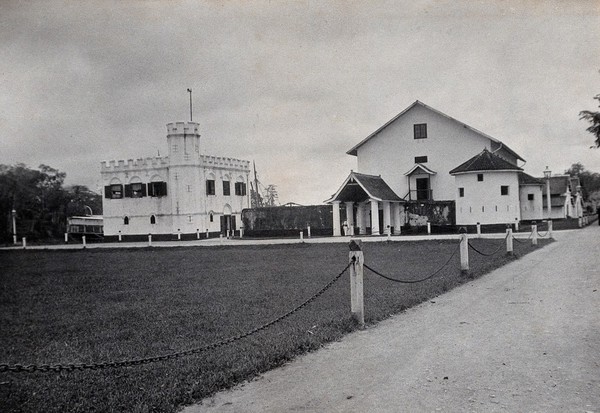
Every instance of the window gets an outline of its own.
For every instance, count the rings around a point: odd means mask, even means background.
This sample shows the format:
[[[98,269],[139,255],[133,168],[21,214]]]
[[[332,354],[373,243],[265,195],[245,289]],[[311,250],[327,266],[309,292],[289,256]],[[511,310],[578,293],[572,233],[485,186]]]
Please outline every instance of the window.
[[[123,198],[123,185],[119,184],[115,184],[111,185],[105,186],[105,198],[112,199],[119,199]]]
[[[461,187],[459,189],[459,197],[464,197],[464,189],[465,188]]]
[[[245,196],[246,194],[246,184],[242,182],[236,182],[235,185],[235,195],[241,196]]]
[[[210,222],[214,222],[213,212],[212,214],[211,212],[209,218]]]
[[[152,225],[156,224],[156,219],[155,215],[152,215],[150,218],[150,224],[152,224]]]
[[[230,181],[223,181],[223,195],[225,196],[229,196],[230,194]]]
[[[534,194],[531,194],[531,193],[527,195],[527,199],[530,201],[533,201],[534,199]]]
[[[428,157],[426,156],[418,156],[414,158],[415,163],[427,163],[428,161]]]
[[[148,190],[148,196],[153,197],[159,197],[166,196],[167,194],[167,184],[168,183],[160,181],[162,182],[152,182],[147,184]]]
[[[215,195],[215,180],[206,180],[206,194],[209,195]]]
[[[425,124],[414,124],[414,139],[423,139],[427,138],[427,124],[423,123]]]
[[[129,217],[125,216],[123,221],[124,225],[129,225]]]
[[[132,183],[134,184],[125,185],[124,191],[125,195],[125,197],[134,198],[138,198],[145,197],[146,195],[146,185],[142,183]]]
[[[477,181],[482,182],[484,179],[484,175],[482,174],[477,174]]]
[[[191,223],[193,222],[193,219],[191,215],[188,215],[188,222]]]
[[[509,195],[509,186],[503,186],[505,185],[501,186],[501,195],[504,196]]]
[[[175,153],[177,152],[177,148],[178,149],[176,144],[173,144],[172,147],[172,152]]]

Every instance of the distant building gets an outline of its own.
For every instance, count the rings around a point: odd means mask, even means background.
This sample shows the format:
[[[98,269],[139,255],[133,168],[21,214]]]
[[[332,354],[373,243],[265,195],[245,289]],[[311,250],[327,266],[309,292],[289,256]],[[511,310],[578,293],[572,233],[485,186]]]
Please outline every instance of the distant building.
[[[552,219],[573,218],[583,216],[583,202],[580,183],[578,177],[572,177],[568,175],[554,175],[549,178],[551,208],[549,213],[547,206],[547,186],[543,185],[544,209],[544,219]],[[545,182],[547,178],[539,178]]]
[[[105,236],[155,234],[189,234],[199,232],[217,232],[225,234],[238,228],[242,209],[250,206],[248,186],[249,172],[249,161],[231,158],[200,155],[200,136],[197,123],[189,122],[167,123],[168,157],[157,157],[101,162],[101,175],[104,186],[103,211]]]

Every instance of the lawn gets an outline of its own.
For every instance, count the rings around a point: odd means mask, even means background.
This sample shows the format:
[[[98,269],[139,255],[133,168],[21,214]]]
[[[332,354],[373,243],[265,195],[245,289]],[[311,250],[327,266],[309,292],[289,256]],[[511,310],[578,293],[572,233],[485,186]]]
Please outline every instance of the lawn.
[[[57,251],[0,251],[0,364],[57,364],[107,362],[161,355],[202,346],[243,333],[272,320],[299,305],[336,277],[348,265],[348,246],[344,244],[298,244],[278,246],[265,246]],[[176,359],[138,366],[55,373],[0,373],[0,411],[86,412],[90,411],[171,412],[288,361],[299,354],[319,348],[325,343],[339,338],[356,328],[350,316],[349,280],[347,271],[332,287],[315,300],[282,321],[252,335],[219,348]],[[504,264],[515,258],[499,253],[490,258],[471,252],[471,273],[467,276],[460,273],[458,252],[435,277],[424,282],[410,285],[392,283],[365,270],[365,319],[371,324],[435,296]],[[423,241],[415,242],[364,244],[365,262],[376,270],[396,278],[419,279],[437,270],[458,248],[458,241]],[[470,241],[482,252],[493,251],[503,240],[478,239]],[[515,243],[515,257],[521,256],[533,250],[529,243]]]

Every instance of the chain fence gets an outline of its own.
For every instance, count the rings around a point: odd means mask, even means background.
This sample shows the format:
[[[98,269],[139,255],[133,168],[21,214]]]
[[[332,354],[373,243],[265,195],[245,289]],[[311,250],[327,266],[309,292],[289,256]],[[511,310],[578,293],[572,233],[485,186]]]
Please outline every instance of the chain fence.
[[[459,250],[460,246],[460,242],[446,261],[444,264],[431,274],[426,277],[416,280],[412,280],[400,279],[393,277],[387,276],[376,270],[372,268],[365,263],[362,265],[366,268],[373,273],[383,278],[393,282],[405,284],[411,284],[423,282],[432,278],[444,269],[450,262]]]
[[[289,317],[318,298],[336,283],[349,268],[352,263],[349,263],[344,269],[323,287],[313,295],[297,306],[280,316],[270,321],[244,333],[206,345],[186,350],[150,357],[108,362],[98,363],[60,364],[31,364],[27,365],[19,364],[0,364],[0,373],[10,372],[17,373],[26,372],[30,373],[41,372],[64,372],[90,370],[98,370],[102,369],[135,366],[175,359],[216,349],[235,342],[257,333]]]
[[[468,242],[468,246],[474,251],[479,254],[483,256],[488,256],[486,257],[492,256],[498,253],[505,246],[504,242],[508,239],[509,234],[507,234],[503,241],[498,247],[497,249],[490,253],[486,253],[481,251],[474,246],[472,244],[469,240]]]

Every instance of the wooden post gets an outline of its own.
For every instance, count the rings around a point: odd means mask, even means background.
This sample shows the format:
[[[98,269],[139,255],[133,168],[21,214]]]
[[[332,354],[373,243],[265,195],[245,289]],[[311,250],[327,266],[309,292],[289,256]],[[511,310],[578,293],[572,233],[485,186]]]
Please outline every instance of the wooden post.
[[[244,227],[242,225],[240,228],[240,238],[243,238],[243,231]]]
[[[534,245],[534,246],[538,244],[538,238],[537,240],[538,234],[537,230],[537,226],[534,222],[531,227],[532,235],[532,245]]]
[[[181,239],[181,231],[179,228],[178,231],[177,236],[179,242]]]
[[[468,245],[468,238],[466,233],[464,233],[460,235],[460,255],[461,267],[461,271],[468,271],[469,269]]]
[[[308,238],[311,238],[311,226],[309,225],[307,225],[307,234]]]
[[[431,235],[431,223],[429,222],[427,222],[427,231],[428,235]]]
[[[84,235],[82,237],[82,241],[83,247],[85,250],[86,246],[86,236]]]
[[[481,236],[481,226],[480,222],[477,222],[477,236]]]
[[[68,243],[68,234],[66,231],[64,235],[64,240],[65,244]]]
[[[304,242],[304,238],[303,231],[301,231],[299,232],[300,242]]]
[[[506,252],[509,254],[513,254],[513,233],[512,228],[508,228],[506,231],[507,235],[506,242]]]
[[[391,227],[388,225],[386,229],[387,235],[387,240],[388,242],[391,241]]]
[[[353,317],[362,329],[364,326],[364,305],[363,282],[363,271],[364,257],[362,249],[362,242],[359,240],[352,239],[349,244],[350,250],[349,254],[350,268],[351,309],[351,312]]]
[[[552,220],[548,220],[548,230],[549,238],[552,239],[553,239],[553,224]]]
[[[27,244],[26,239],[26,237],[22,237],[22,245],[23,249],[26,249]]]
[[[119,231],[118,236],[118,241],[121,242],[122,240],[122,236],[121,231]]]
[[[209,231],[210,230],[206,229],[206,239],[209,239]]]
[[[152,235],[150,234],[148,234],[148,247],[151,247],[152,245]]]
[[[518,218],[515,218],[515,231],[517,231],[518,233],[519,229],[519,222]]]
[[[200,239],[200,233],[198,228],[196,231],[196,235],[198,240]]]

